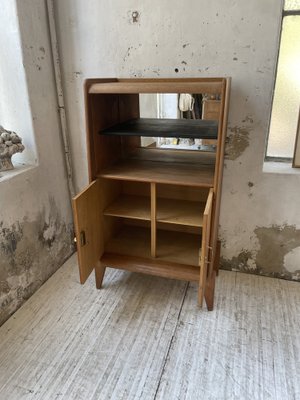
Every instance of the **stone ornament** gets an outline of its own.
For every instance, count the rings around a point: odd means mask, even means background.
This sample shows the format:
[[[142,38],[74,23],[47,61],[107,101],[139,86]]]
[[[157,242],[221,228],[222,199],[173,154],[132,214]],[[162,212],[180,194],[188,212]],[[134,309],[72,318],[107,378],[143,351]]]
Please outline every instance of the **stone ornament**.
[[[15,132],[6,130],[0,125],[0,171],[5,171],[10,170],[14,168],[11,159],[14,154],[23,151],[25,147],[22,143],[22,140]]]

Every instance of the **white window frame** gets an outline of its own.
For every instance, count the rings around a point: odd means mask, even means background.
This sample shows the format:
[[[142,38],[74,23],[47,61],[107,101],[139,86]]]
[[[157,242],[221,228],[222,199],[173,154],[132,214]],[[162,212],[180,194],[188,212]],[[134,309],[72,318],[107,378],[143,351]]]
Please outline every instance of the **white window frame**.
[[[288,16],[299,16],[300,19],[300,9],[290,10],[285,10],[283,6],[282,14],[280,32],[279,43],[277,57],[275,75],[273,90],[272,103],[270,116],[269,121],[269,126],[268,135],[266,143],[265,154],[265,161],[269,162],[282,162],[289,163],[293,162],[293,158],[295,155],[296,137],[297,133],[295,130],[294,135],[295,139],[294,150],[294,154],[290,157],[272,156],[268,156],[267,154],[270,135],[270,131],[271,119],[273,111],[273,107],[274,97],[277,79],[278,73],[278,65],[281,46],[282,31],[284,18]],[[300,100],[299,98],[299,102],[300,104]],[[293,165],[295,167],[294,162]]]

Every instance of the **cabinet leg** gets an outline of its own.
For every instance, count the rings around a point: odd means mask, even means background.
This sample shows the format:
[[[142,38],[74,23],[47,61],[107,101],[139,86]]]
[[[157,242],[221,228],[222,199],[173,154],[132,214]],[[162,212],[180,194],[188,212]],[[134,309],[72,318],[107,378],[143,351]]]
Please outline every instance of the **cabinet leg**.
[[[216,253],[214,263],[214,269],[216,273],[216,276],[220,275],[219,274],[220,258],[221,245],[221,241],[219,240],[218,239],[216,249]]]
[[[95,274],[96,288],[99,289],[101,288],[103,280],[106,267],[99,261],[98,261],[96,266],[95,269]]]
[[[215,283],[216,271],[213,271],[210,277],[207,278],[205,292],[205,299],[207,306],[208,311],[212,311],[213,309],[214,303],[214,299]]]
[[[202,287],[200,282],[198,290],[198,304],[201,309],[203,305],[203,300],[205,288],[203,288],[203,285]]]

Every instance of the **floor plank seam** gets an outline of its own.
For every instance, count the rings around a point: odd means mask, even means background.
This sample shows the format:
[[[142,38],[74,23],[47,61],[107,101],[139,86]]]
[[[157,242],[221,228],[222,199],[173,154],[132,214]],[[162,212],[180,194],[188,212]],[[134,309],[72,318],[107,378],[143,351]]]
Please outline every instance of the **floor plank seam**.
[[[175,337],[177,333],[177,329],[179,324],[180,319],[184,303],[190,283],[191,282],[187,282],[187,283],[178,314],[176,323],[175,328],[172,335],[166,354],[162,367],[161,373],[159,379],[156,390],[154,395],[153,400],[156,400],[161,383],[162,378],[164,374],[166,365],[168,360],[169,356]]]

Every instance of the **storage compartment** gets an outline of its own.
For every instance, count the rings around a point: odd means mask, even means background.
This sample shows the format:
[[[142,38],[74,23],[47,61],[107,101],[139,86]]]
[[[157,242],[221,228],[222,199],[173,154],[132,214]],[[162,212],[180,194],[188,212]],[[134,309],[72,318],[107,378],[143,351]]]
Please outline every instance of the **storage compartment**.
[[[150,221],[151,217],[150,185],[146,183],[140,183],[125,181],[117,181],[120,189],[118,194],[116,198],[105,208],[103,213],[107,216],[111,216],[135,219],[140,220]]]
[[[97,289],[101,287],[106,266],[172,278],[199,282],[198,301],[201,306],[205,295],[208,308],[212,310],[215,270],[217,263],[217,232],[228,105],[229,79],[223,78],[122,80],[120,79],[91,79],[86,81],[85,90],[88,158],[90,185],[73,200],[74,216],[81,283],[85,282],[91,271],[95,268]],[[140,115],[140,93],[151,94],[171,94],[198,93],[213,95],[220,99],[215,121],[176,119],[176,115],[170,119],[159,119]],[[214,151],[203,151],[198,147],[197,140],[214,140]],[[159,139],[165,138],[169,140],[178,139],[174,149]],[[195,141],[187,150],[180,140]],[[144,148],[140,145],[142,136],[149,139]],[[177,112],[177,118],[182,117],[182,113]],[[153,95],[152,99],[162,97]]]
[[[192,239],[186,234],[183,238],[181,233],[168,232],[164,231],[159,232],[159,257],[153,258],[151,255],[150,243],[151,239],[151,232],[149,227],[124,224],[121,228],[110,240],[105,247],[105,252],[101,259],[101,263],[112,267],[124,269],[132,271],[176,279],[195,281],[199,281],[200,270],[197,264],[198,254],[196,247],[196,236],[192,234]],[[188,252],[189,258],[185,258]]]
[[[157,230],[157,247],[155,259],[159,261],[166,261],[178,264],[183,264],[199,266],[199,253],[201,245],[201,235],[195,234],[163,230]],[[150,226],[141,226],[137,224],[123,223],[119,227],[106,243],[104,257],[106,253],[140,257],[146,259],[151,259],[151,231]]]
[[[157,222],[168,224],[172,224],[196,227],[203,227],[203,215],[209,191],[210,189],[187,186],[157,184]]]

